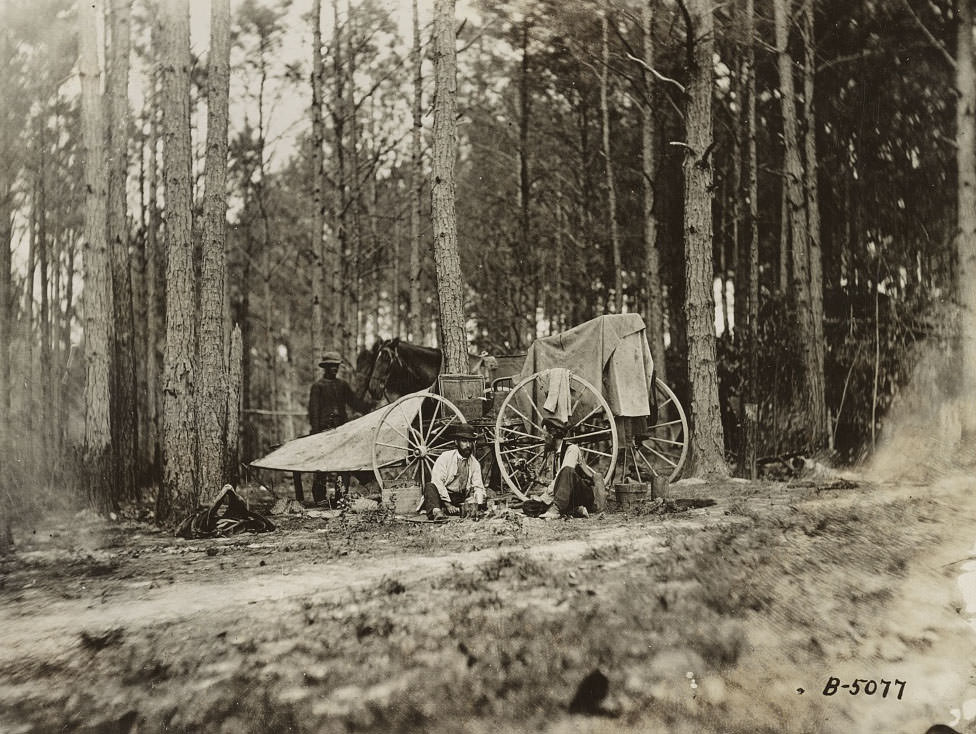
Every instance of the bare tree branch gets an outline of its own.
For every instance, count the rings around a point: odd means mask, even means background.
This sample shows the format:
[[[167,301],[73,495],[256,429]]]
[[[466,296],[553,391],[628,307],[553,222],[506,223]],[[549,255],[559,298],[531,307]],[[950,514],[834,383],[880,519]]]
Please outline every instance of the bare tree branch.
[[[666,76],[662,74],[655,69],[646,64],[644,61],[628,52],[626,56],[628,59],[636,63],[653,75],[662,82],[666,82],[675,85],[683,94],[686,93],[686,88],[681,83],[674,79]]]
[[[943,44],[939,42],[917,14],[911,6],[908,0],[902,0],[902,3],[917,25],[931,45],[942,55],[952,69],[956,68],[956,61]]]

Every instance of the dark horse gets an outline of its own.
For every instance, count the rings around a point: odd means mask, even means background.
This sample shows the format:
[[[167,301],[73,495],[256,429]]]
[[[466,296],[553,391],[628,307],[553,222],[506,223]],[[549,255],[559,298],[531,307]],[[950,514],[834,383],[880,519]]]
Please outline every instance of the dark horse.
[[[403,395],[419,391],[433,386],[441,369],[442,357],[440,350],[410,343],[395,338],[375,343],[371,349],[362,351],[357,360],[357,372],[359,376],[361,397],[374,401],[384,400],[391,402]]]
[[[385,400],[391,402],[403,395],[434,387],[442,368],[443,358],[440,350],[411,343],[395,338],[375,343],[371,349],[361,351],[357,359],[357,371],[361,397],[374,401]],[[469,370],[473,374],[483,374],[483,358],[476,355],[469,355]]]

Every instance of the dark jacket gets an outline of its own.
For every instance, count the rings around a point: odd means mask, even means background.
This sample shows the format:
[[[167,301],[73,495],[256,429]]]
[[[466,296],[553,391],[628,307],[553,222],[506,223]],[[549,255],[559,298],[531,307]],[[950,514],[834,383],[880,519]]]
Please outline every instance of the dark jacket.
[[[350,410],[361,412],[367,412],[369,408],[367,404],[359,399],[348,384],[343,379],[322,377],[311,386],[308,404],[308,417],[311,433],[316,433],[338,427],[348,421]]]

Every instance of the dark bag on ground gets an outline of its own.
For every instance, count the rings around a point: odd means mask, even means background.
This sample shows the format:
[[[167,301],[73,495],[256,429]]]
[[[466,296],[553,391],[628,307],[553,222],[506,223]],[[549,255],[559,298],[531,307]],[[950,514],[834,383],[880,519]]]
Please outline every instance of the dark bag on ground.
[[[244,500],[228,484],[221,491],[209,507],[201,509],[187,517],[177,529],[176,536],[188,539],[196,539],[230,535],[242,532],[269,532],[275,530],[275,525],[266,518],[248,509]]]

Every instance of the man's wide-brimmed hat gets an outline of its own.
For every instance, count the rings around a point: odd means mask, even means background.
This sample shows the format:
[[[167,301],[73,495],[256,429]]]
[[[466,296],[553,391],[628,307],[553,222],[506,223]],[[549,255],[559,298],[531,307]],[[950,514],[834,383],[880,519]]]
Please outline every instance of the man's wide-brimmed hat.
[[[341,364],[342,360],[341,355],[335,351],[327,351],[323,355],[319,364],[320,367],[324,367],[331,364]]]
[[[476,433],[473,427],[469,424],[460,424],[453,429],[453,437],[455,440],[460,439],[476,440]]]

